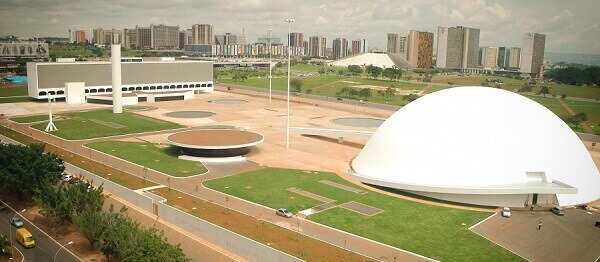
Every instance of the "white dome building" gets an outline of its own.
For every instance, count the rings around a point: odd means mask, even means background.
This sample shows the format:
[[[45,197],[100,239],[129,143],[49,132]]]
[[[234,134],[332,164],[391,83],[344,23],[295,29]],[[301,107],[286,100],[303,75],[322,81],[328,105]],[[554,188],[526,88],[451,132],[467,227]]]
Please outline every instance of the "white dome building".
[[[600,198],[600,175],[589,153],[577,135],[557,116],[543,106],[521,95],[499,89],[483,87],[457,87],[436,92],[420,98],[397,111],[381,125],[352,163],[348,175],[360,182],[391,188],[438,199],[482,205],[521,207],[533,204],[551,204],[570,205],[586,203]]]

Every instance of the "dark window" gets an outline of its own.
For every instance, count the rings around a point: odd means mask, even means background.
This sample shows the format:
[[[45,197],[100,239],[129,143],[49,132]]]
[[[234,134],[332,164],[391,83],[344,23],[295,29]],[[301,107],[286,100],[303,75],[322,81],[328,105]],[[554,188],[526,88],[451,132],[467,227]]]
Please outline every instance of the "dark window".
[[[106,92],[112,92],[113,91],[112,88],[108,88],[107,87]]]
[[[205,87],[206,87],[206,84],[203,84],[200,86]]]
[[[150,86],[150,90],[155,90],[156,88],[156,86]]]
[[[48,94],[53,95],[55,95],[55,91],[49,91]]]
[[[47,93],[43,91],[38,93],[39,96],[43,96],[47,95]]]
[[[212,83],[211,85],[209,82],[208,87],[212,87]]]
[[[97,93],[97,90],[96,89],[92,89],[91,88],[90,93]]]
[[[164,88],[162,86],[158,86],[157,88],[158,90],[162,90]]]
[[[142,90],[142,87],[138,87],[140,86],[136,87],[136,90]]]
[[[97,92],[105,92],[105,89],[101,88],[97,90],[99,91]]]
[[[175,85],[171,85],[170,88],[171,89],[175,89],[177,87]]]
[[[89,90],[87,89],[85,89],[85,93],[89,93]]]
[[[57,91],[57,94],[62,95],[60,94],[64,94],[64,91],[60,90],[61,91]]]
[[[122,91],[127,91],[127,88],[126,87],[122,87]]]
[[[149,87],[148,86],[144,86],[143,89],[144,90],[149,90]]]
[[[129,91],[133,91],[136,89],[133,87],[129,87]]]

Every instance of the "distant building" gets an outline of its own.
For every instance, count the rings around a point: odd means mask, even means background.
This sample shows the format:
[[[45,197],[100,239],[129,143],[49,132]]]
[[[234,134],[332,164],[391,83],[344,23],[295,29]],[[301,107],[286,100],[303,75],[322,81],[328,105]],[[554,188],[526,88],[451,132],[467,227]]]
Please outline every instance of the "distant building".
[[[509,50],[509,54],[508,67],[511,68],[520,68],[521,52],[521,48],[515,47],[511,47]]]
[[[333,40],[332,53],[332,55],[333,59],[337,59],[342,58],[347,56],[348,52],[348,43],[346,39],[344,38],[337,38]]]
[[[185,49],[184,48],[186,44],[187,36],[187,30],[181,30],[179,33],[179,45],[181,49]]]
[[[268,45],[269,43],[269,36],[267,35],[268,36],[258,37],[257,39],[257,43],[259,44],[263,44]],[[282,45],[281,40],[279,37],[275,36],[271,36],[271,45]]]
[[[113,30],[103,30],[104,36],[104,43],[101,43],[106,45],[119,44],[123,45],[124,38],[123,35],[124,35],[123,30],[111,29]]]
[[[498,49],[494,47],[480,47],[479,56],[479,65],[483,66],[485,68],[496,68],[498,63],[497,58],[498,60]]]
[[[153,46],[152,35],[152,31],[151,27],[138,27],[137,25],[135,29],[136,31],[135,35],[136,39],[136,49],[142,50],[147,49],[151,49]]]
[[[214,39],[215,38],[213,26],[208,24],[194,24],[191,29],[187,30],[187,44],[194,45],[210,45],[215,44]]]
[[[314,36],[309,38],[309,42],[308,46],[309,50],[309,56],[320,57],[325,57],[326,55],[326,38],[319,36]]]
[[[304,45],[303,33],[290,33],[289,36],[289,41],[290,41],[289,45],[292,46],[299,47],[303,47]]]
[[[406,60],[411,63],[414,67],[421,68],[429,68],[432,66],[433,58],[433,33],[427,32],[423,32],[411,30],[408,37],[407,43],[407,47]]]
[[[497,67],[502,68],[508,68],[508,64],[510,57],[510,49],[506,47],[499,47],[498,50]]]
[[[352,41],[352,47],[351,51],[352,55],[356,55],[356,54],[368,52],[367,45],[367,40],[365,39],[356,39]]]
[[[388,33],[387,36],[387,52],[390,53],[399,53],[403,55],[405,59],[406,58],[407,48],[407,37],[399,34],[393,33]]]
[[[234,35],[230,33],[226,33],[225,35],[215,35],[215,39],[214,43],[217,45],[242,45],[246,44],[246,36],[244,35]]]
[[[136,33],[137,31],[134,29],[124,29],[123,32],[123,37],[124,39],[122,45],[127,48],[133,48],[135,49],[137,45],[136,40],[137,42]]]
[[[302,47],[305,53],[302,55],[307,55],[307,56],[311,55],[309,53],[309,45],[308,41],[303,41],[302,43]]]
[[[155,49],[168,50],[179,49],[179,26],[169,26],[162,24],[160,25],[151,25],[152,35],[152,48]]]
[[[93,29],[93,36],[92,43],[95,44],[99,44],[101,45],[105,43],[105,39],[104,30],[101,28],[96,28],[98,29]]]
[[[473,68],[478,66],[479,44],[480,30],[478,29],[463,27],[461,26],[448,28],[439,26],[438,29],[438,41],[436,66],[440,68],[449,68],[453,69],[468,68]]]
[[[93,40],[93,30],[91,29],[85,29],[77,28],[77,27],[73,29],[69,29],[69,42],[72,43],[74,42],[79,43],[91,43]]]
[[[523,73],[529,73],[537,75],[538,77],[542,76],[544,56],[546,35],[535,33],[523,33],[523,45],[521,53],[521,58],[520,71]]]

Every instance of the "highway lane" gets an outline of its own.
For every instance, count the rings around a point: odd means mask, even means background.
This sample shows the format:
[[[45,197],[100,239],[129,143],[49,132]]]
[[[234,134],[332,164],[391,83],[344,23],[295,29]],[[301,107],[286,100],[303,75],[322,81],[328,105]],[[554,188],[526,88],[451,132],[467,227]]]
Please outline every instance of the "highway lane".
[[[57,252],[61,247],[56,241],[19,214],[18,216],[23,220],[25,228],[33,234],[36,244],[36,246],[32,248],[26,249],[16,241],[15,234],[16,228],[9,223],[11,218],[16,215],[16,212],[7,206],[5,210],[0,211],[0,233],[10,238],[12,233],[12,239],[14,247],[20,251],[25,256],[25,261],[46,262],[52,262]],[[58,254],[56,261],[66,262],[77,261],[82,261],[69,251],[63,248]]]

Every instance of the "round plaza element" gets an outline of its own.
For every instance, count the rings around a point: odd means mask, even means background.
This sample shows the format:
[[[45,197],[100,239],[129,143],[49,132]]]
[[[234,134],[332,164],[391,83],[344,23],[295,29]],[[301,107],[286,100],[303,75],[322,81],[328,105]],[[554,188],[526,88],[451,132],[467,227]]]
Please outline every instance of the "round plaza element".
[[[208,102],[215,104],[245,104],[249,102],[245,100],[231,99],[218,99],[209,101]]]
[[[204,129],[200,130],[185,131],[173,134],[167,137],[168,142],[172,145],[180,148],[185,155],[201,157],[223,157],[240,156],[246,154],[250,151],[249,147],[257,145],[264,141],[264,137],[260,134],[252,132],[230,129]]]
[[[358,117],[347,117],[345,118],[338,118],[331,120],[332,123],[345,126],[360,127],[378,127],[385,121],[381,119],[370,118]]]
[[[216,115],[217,114],[213,112],[203,111],[174,111],[176,112],[171,112],[163,114],[164,116],[176,118],[204,118],[211,117]]]

